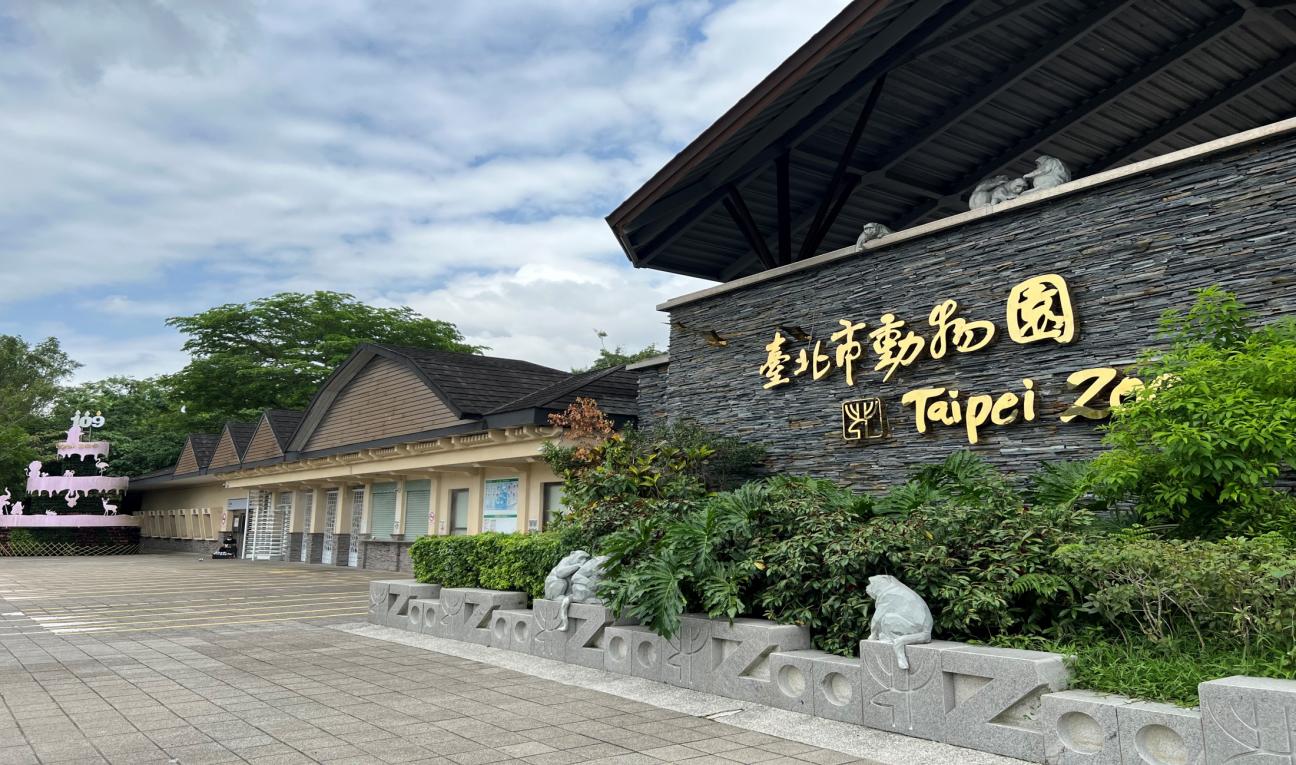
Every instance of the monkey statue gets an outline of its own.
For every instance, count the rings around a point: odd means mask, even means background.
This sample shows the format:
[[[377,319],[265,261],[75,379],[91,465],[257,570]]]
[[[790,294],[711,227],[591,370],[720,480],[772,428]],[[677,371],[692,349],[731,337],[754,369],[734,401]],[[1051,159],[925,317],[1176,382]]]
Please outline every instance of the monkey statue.
[[[1056,187],[1068,182],[1072,179],[1069,171],[1060,159],[1047,155],[1040,155],[1036,160],[1036,169],[1028,173],[1023,177],[1031,183],[1031,190],[1042,190]]]
[[[929,609],[923,598],[894,577],[886,575],[876,575],[869,578],[866,593],[874,599],[874,610],[868,639],[892,644],[898,667],[905,670],[910,668],[904,649],[906,645],[931,642],[933,618]]]
[[[989,206],[992,202],[992,197],[996,189],[1010,181],[1010,177],[1006,175],[997,175],[986,179],[977,184],[969,200],[969,209],[974,210]]]
[[[893,233],[891,229],[883,224],[875,222],[869,222],[864,225],[856,243],[857,248],[862,248],[866,242],[881,238]]]

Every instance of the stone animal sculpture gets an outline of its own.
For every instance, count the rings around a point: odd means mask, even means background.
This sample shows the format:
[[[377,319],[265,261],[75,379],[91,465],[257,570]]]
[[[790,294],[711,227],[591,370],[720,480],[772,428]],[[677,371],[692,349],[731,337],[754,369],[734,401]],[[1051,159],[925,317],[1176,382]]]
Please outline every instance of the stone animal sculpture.
[[[1015,199],[1028,189],[1028,182],[1023,178],[1014,178],[994,189],[991,195],[991,204],[998,204]]]
[[[993,195],[996,189],[1010,182],[1012,179],[1006,175],[997,175],[986,179],[977,184],[969,200],[969,208],[974,210],[989,206],[992,202]]]
[[[869,639],[892,644],[898,668],[908,671],[909,665],[904,649],[906,645],[930,643],[933,620],[930,610],[922,597],[894,577],[886,575],[877,575],[870,577],[866,593],[874,599],[874,613],[871,621]]]
[[[596,593],[601,579],[602,569],[608,559],[606,556],[592,557],[586,551],[576,550],[564,557],[551,571],[545,581],[545,598],[549,600],[561,600],[558,631],[566,631],[568,624],[568,611],[571,603],[583,603],[599,605],[603,603]]]
[[[857,247],[862,248],[866,242],[881,238],[894,232],[890,228],[880,223],[875,222],[871,222],[864,225],[861,233],[856,242]]]
[[[1064,164],[1057,158],[1047,155],[1040,155],[1036,160],[1036,169],[1028,173],[1024,177],[1031,185],[1032,190],[1042,190],[1059,186],[1072,180],[1071,174]]]

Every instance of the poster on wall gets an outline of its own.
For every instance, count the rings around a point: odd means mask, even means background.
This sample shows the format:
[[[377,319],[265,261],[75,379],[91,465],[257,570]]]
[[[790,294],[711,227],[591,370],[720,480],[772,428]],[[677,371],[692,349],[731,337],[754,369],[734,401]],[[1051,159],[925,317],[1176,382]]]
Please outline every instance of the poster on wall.
[[[519,481],[516,477],[504,479],[486,479],[483,506],[483,530],[505,533],[517,532],[517,517]]]

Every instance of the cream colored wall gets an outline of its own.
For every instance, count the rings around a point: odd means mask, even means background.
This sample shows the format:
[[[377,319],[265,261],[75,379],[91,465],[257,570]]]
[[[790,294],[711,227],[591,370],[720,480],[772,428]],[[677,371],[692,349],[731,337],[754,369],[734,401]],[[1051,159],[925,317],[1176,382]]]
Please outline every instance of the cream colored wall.
[[[531,466],[532,486],[528,504],[530,517],[535,518],[539,529],[544,530],[543,517],[543,492],[542,488],[544,483],[561,483],[560,479],[546,463],[536,463]]]
[[[227,516],[225,526],[220,523],[229,499],[246,499],[248,494],[248,489],[227,489],[218,483],[161,489],[150,489],[142,491],[140,515],[143,537],[165,537],[213,539],[220,533],[228,531],[233,519]],[[196,516],[190,511],[194,509],[204,510]],[[181,516],[180,510],[187,511]]]

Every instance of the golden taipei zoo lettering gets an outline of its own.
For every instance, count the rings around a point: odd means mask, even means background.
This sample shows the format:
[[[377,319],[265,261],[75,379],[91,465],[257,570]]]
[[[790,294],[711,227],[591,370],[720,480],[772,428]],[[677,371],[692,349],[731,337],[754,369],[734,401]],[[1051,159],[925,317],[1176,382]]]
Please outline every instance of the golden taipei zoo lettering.
[[[970,444],[979,444],[982,427],[1035,421],[1038,415],[1036,382],[1030,378],[1022,379],[1023,391],[963,396],[961,390],[938,387],[921,388],[909,391],[901,397],[901,406],[913,406],[917,433],[926,434],[932,426],[963,426]],[[1143,381],[1135,377],[1121,377],[1121,372],[1112,366],[1078,370],[1067,377],[1068,387],[1078,392],[1073,403],[1058,418],[1063,422],[1072,422],[1078,417],[1094,420],[1104,419],[1132,395],[1145,388]],[[847,441],[875,440],[889,436],[884,402],[878,398],[844,402],[842,406],[843,436]],[[1160,379],[1151,386],[1156,389]],[[1106,406],[1096,405],[1101,400]]]
[[[847,385],[855,386],[857,369],[866,355],[866,342],[874,357],[873,371],[884,373],[882,379],[885,383],[902,367],[909,367],[924,358],[939,360],[952,352],[971,353],[987,348],[997,336],[998,327],[990,320],[969,320],[958,316],[959,303],[949,298],[935,306],[928,314],[927,324],[933,330],[928,338],[918,334],[893,312],[882,313],[877,327],[869,332],[867,323],[838,318],[839,329],[830,335],[829,340],[836,347],[825,349],[823,340],[815,340],[813,347],[797,349],[794,363],[788,338],[779,330],[765,347],[766,357],[759,369],[765,389],[780,388],[807,374],[814,381],[825,379],[835,369],[843,370]],[[1005,314],[1008,335],[1014,343],[1024,344],[1050,340],[1068,345],[1077,338],[1078,327],[1067,283],[1059,274],[1043,274],[1026,280],[1010,289]]]
[[[1020,396],[1013,392],[1005,392],[997,397],[986,394],[974,395],[961,402],[959,390],[936,387],[917,389],[904,394],[901,399],[901,405],[914,407],[917,433],[927,433],[929,423],[937,423],[948,426],[964,424],[970,445],[979,443],[979,429],[988,423],[999,426],[1011,424],[1021,419],[1028,422],[1036,420],[1036,394],[1034,381],[1028,378],[1021,381],[1025,391]]]

